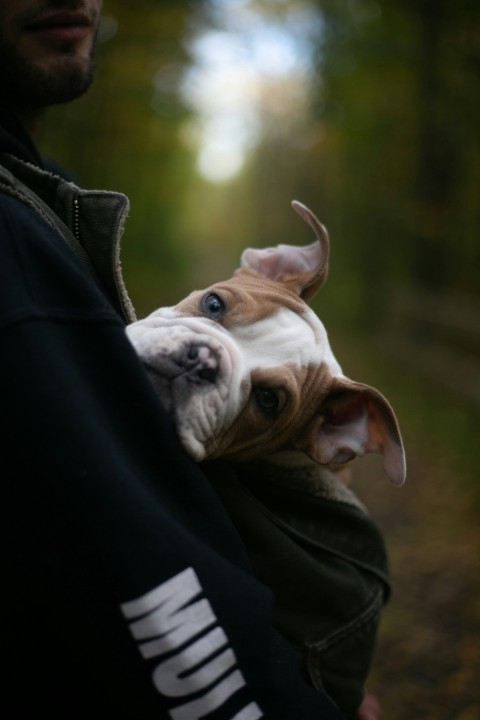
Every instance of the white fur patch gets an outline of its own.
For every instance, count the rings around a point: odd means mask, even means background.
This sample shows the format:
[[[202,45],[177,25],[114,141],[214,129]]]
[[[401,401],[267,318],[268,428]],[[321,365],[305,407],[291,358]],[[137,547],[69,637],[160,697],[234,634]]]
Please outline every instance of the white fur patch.
[[[282,308],[274,315],[248,325],[240,325],[232,329],[232,334],[241,351],[247,367],[250,372],[257,368],[278,367],[287,364],[294,364],[300,367],[325,364],[334,376],[342,375],[341,369],[332,352],[324,326],[314,313],[309,310],[302,316],[288,309]]]

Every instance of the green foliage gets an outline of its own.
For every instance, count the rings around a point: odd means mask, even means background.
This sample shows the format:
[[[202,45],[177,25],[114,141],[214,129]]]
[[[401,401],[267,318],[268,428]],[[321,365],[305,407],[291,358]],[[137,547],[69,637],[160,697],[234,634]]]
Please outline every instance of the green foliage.
[[[478,295],[478,237],[479,225],[478,174],[480,159],[478,86],[474,67],[478,65],[478,44],[479,8],[472,3],[434,2],[413,3],[357,1],[346,3],[321,2],[326,24],[322,71],[323,103],[319,114],[328,122],[326,152],[335,154],[338,186],[331,190],[338,217],[353,230],[352,241],[372,305],[379,301],[379,287],[371,283],[369,269],[387,271],[386,286],[399,277],[409,282],[435,285],[441,292],[457,288]],[[328,142],[329,132],[334,142]]]
[[[243,245],[259,242],[267,244],[306,236],[287,206],[294,197],[309,203],[331,230],[333,247],[332,300],[339,317],[357,322],[369,312],[379,317],[392,282],[429,283],[442,290],[458,289],[478,296],[479,174],[480,170],[478,68],[479,4],[446,0],[415,2],[352,0],[343,4],[327,0],[317,4],[324,27],[317,44],[315,81],[310,92],[310,107],[287,107],[280,121],[264,111],[264,131],[241,176],[223,186],[206,184],[195,172],[195,147],[184,141],[186,121],[192,114],[177,90],[192,59],[192,39],[208,28],[209,3],[110,0],[105,3],[105,37],[112,37],[98,46],[96,83],[88,95],[70,106],[53,109],[41,136],[43,149],[73,169],[83,184],[115,188],[128,194],[133,208],[124,245],[124,264],[142,311],[162,301],[163,285],[169,300],[172,274],[179,273],[180,286],[205,274],[192,267],[203,252],[225,255],[225,267],[233,266]],[[287,18],[287,8],[301,3],[250,2],[251,6],[277,23]]]

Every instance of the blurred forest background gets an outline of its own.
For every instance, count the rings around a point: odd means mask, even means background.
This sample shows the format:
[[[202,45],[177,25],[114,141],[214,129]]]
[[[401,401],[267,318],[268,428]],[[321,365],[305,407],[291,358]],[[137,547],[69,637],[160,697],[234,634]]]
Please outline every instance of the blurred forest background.
[[[85,187],[115,189],[128,194],[132,205],[121,254],[127,282],[139,317],[232,273],[244,246],[267,246],[281,242],[305,244],[312,240],[309,229],[290,208],[292,198],[309,205],[329,229],[332,245],[330,278],[313,305],[328,328],[334,350],[347,375],[379,387],[394,405],[404,434],[409,465],[407,484],[399,490],[384,483],[379,458],[357,461],[355,486],[384,530],[390,553],[395,592],[386,610],[370,689],[381,697],[387,720],[477,720],[480,716],[479,682],[480,660],[479,476],[480,362],[480,3],[476,0],[201,0],[105,0],[94,87],[84,99],[49,112],[39,140],[43,152],[67,166]]]

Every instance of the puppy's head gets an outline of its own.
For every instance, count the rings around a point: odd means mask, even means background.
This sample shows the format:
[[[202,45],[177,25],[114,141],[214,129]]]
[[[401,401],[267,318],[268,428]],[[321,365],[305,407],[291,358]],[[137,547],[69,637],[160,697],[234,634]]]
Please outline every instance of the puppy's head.
[[[405,476],[405,462],[402,442],[394,413],[385,398],[375,389],[345,378],[332,352],[324,326],[306,303],[324,284],[328,272],[329,242],[326,230],[305,206],[294,201],[293,207],[314,230],[317,240],[306,247],[284,245],[260,250],[248,249],[242,255],[241,266],[230,279],[193,293],[174,307],[162,308],[127,328],[127,333],[144,364],[161,401],[173,419],[184,447],[197,460],[222,457],[240,460],[262,457],[287,449],[301,451],[322,465],[338,465],[369,452],[383,453],[386,474],[394,483],[401,484]]]

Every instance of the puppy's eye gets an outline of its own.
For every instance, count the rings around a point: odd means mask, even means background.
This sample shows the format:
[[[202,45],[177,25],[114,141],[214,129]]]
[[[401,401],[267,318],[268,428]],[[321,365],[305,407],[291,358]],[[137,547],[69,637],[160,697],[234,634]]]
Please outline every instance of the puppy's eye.
[[[267,414],[275,414],[279,407],[279,398],[276,392],[272,390],[265,388],[258,387],[254,391],[255,397],[258,404],[263,411]]]
[[[202,298],[201,303],[201,308],[207,315],[213,319],[218,319],[223,313],[225,309],[225,305],[223,301],[219,296],[214,293],[208,293]]]

